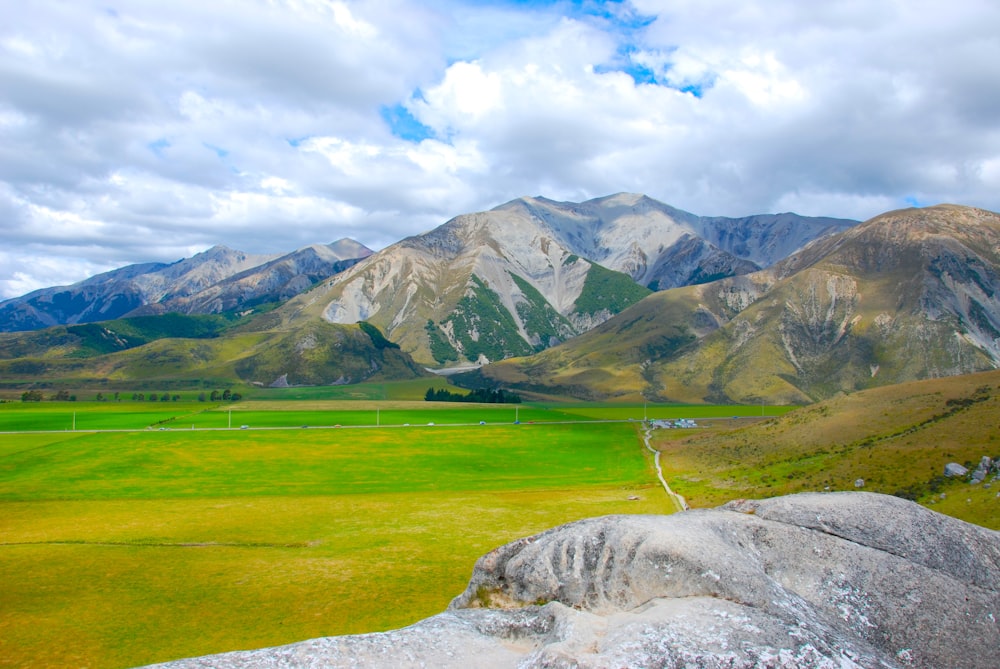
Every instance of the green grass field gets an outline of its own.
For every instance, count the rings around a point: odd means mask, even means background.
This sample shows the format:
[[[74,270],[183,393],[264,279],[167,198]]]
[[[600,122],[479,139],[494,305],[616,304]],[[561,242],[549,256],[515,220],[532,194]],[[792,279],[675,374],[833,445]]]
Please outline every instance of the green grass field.
[[[578,518],[611,513],[669,513],[633,423],[512,424],[514,407],[444,406],[382,403],[389,418],[394,410],[416,423],[410,427],[350,428],[376,421],[370,406],[359,401],[355,416],[325,400],[233,404],[233,416],[255,424],[314,421],[337,414],[344,429],[190,430],[189,420],[228,420],[230,406],[212,408],[196,402],[122,408],[79,403],[0,406],[5,426],[48,424],[73,404],[78,425],[90,419],[111,429],[139,428],[128,432],[32,432],[0,435],[0,666],[125,667],[188,656],[286,643],[313,637],[397,628],[438,612],[464,588],[476,558],[500,544]],[[554,413],[551,409],[521,407],[522,417]],[[426,425],[452,420],[472,426]],[[480,416],[496,417],[494,424],[479,425]],[[142,429],[151,425],[170,425],[170,429]]]
[[[655,431],[668,479],[697,506],[712,506],[737,496],[761,496],[817,488],[832,479],[846,488],[862,468],[875,484],[878,473],[856,457],[849,467],[835,467],[824,444],[812,433],[779,431],[779,426],[810,427],[812,412],[829,421],[822,405],[801,409],[776,421],[759,416],[784,416],[788,407],[561,403],[509,405],[476,405],[422,402],[427,381],[355,387],[350,398],[337,389],[266,389],[236,403],[176,402],[53,402],[0,404],[0,611],[0,667],[32,666],[118,668],[230,650],[277,645],[319,636],[387,630],[439,613],[464,588],[476,558],[502,543],[580,518],[615,513],[670,513],[673,507],[656,482],[638,433],[641,418],[693,418],[708,429]],[[859,436],[891,429],[844,409],[845,421]],[[859,402],[865,411],[896,420],[883,406],[901,406],[891,399]],[[971,503],[950,495],[940,507],[961,517]],[[845,428],[820,424],[817,434],[846,436]],[[928,416],[951,395],[945,394],[927,407]]]
[[[426,424],[514,423],[608,420],[673,419],[680,418],[707,419],[782,415],[792,407],[612,404],[582,403],[554,404],[471,404],[422,401],[411,397],[426,391],[427,383],[422,380],[423,391],[413,381],[398,385],[390,392],[384,388],[393,384],[376,384],[357,391],[360,399],[286,396],[281,389],[256,394],[259,398],[238,402],[212,403],[186,399],[175,402],[98,402],[94,401],[29,403],[13,402],[0,404],[0,431],[80,431],[103,430],[237,428],[246,425],[251,428],[278,427],[395,426]],[[381,399],[382,393],[394,399]]]

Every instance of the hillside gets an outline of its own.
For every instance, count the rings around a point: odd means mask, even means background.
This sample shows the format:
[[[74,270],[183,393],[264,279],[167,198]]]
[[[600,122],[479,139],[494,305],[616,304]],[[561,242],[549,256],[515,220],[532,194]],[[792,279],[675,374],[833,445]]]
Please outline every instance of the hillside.
[[[251,319],[232,320],[217,316],[187,316],[179,314],[165,314],[70,326],[60,326],[28,333],[0,333],[0,388],[13,389],[48,388],[142,388],[153,383],[160,389],[200,388],[209,385],[253,384],[263,386],[344,384],[377,379],[389,380],[415,378],[428,374],[375,328],[367,324],[338,325],[316,322],[289,332],[267,328],[267,313]]]
[[[748,275],[657,293],[582,336],[532,358],[502,362],[483,369],[481,383],[501,383],[538,391],[567,392],[582,397],[639,397],[675,401],[808,403],[844,392],[926,378],[933,378],[996,368],[1000,356],[1000,215],[975,208],[946,205],[890,212],[814,244],[767,269]]]
[[[970,522],[1000,530],[1000,485],[992,480],[998,470],[991,471],[984,485],[971,485],[967,478],[944,478],[944,466],[953,461],[974,470],[984,455],[995,461],[1000,457],[1000,370],[892,385],[838,396],[775,418],[748,424],[748,419],[716,421],[697,431],[655,430],[652,444],[661,451],[664,474],[673,489],[695,507],[709,507],[742,497],[767,497],[800,492],[855,489],[860,478],[864,490],[902,496]]]
[[[743,274],[767,266],[809,242],[850,227],[852,221],[781,214],[734,219],[697,217],[640,195],[620,194],[581,203],[561,203],[541,198],[520,198],[489,211],[459,216],[433,230],[390,246],[286,305],[281,312],[288,323],[317,318],[340,324],[370,319],[422,363],[431,366],[451,366],[523,356],[552,347],[602,323],[654,290]]]

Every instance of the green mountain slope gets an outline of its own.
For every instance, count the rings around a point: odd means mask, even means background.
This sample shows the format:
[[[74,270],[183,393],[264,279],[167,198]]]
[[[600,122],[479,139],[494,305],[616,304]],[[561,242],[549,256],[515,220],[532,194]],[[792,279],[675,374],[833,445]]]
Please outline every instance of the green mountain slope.
[[[158,388],[167,389],[241,384],[268,385],[323,385],[360,382],[371,379],[408,379],[428,374],[370,324],[338,325],[318,321],[290,330],[270,327],[281,322],[265,314],[237,326],[220,317],[167,314],[76,326],[62,326],[34,332],[0,334],[0,388],[63,387],[95,387],[138,388],[155,382]]]

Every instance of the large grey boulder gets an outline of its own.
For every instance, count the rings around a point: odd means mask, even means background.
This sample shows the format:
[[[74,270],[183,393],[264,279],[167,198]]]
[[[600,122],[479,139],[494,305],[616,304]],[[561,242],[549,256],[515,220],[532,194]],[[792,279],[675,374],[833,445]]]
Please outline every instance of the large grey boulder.
[[[965,476],[968,472],[967,468],[957,463],[949,463],[945,466],[944,475],[948,477],[960,477]]]
[[[293,667],[647,667],[996,667],[1000,621],[1000,533],[949,518],[899,498],[857,492],[801,495],[757,501],[736,501],[714,510],[690,511],[669,516],[610,516],[571,523],[498,548],[478,560],[468,587],[443,613],[398,631],[321,639],[270,649],[231,653],[166,664],[173,669]]]

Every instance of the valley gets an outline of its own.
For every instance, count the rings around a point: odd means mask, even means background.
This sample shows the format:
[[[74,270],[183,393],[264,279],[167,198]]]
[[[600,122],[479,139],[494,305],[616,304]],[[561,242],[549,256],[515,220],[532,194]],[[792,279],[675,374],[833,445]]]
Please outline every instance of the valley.
[[[612,514],[669,514],[675,510],[652,464],[657,453],[664,481],[694,509],[791,493],[860,490],[899,496],[974,524],[1000,530],[1000,488],[995,468],[975,483],[968,481],[977,462],[1000,457],[1000,302],[1000,215],[953,204],[888,212],[862,223],[784,214],[728,219],[695,216],[637,194],[619,194],[577,204],[525,197],[487,211],[462,216],[374,253],[349,241],[258,258],[220,247],[172,265],[137,265],[0,304],[0,456],[0,579],[6,596],[0,618],[0,665],[87,666],[113,668],[318,637],[398,628],[440,611],[464,587],[474,560],[497,545],[577,519]],[[521,404],[425,403],[427,390],[516,392]],[[971,471],[962,476],[943,475],[951,462]]]

